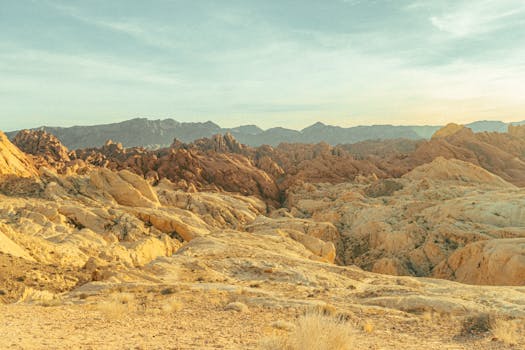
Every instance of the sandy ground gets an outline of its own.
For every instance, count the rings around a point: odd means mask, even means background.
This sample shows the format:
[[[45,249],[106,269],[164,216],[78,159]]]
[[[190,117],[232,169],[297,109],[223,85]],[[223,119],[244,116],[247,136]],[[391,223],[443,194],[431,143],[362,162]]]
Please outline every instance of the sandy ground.
[[[246,296],[237,293],[213,292],[188,288],[167,293],[158,290],[126,292],[103,297],[83,295],[46,306],[37,306],[29,304],[18,304],[0,305],[0,349],[257,349],[260,338],[287,333],[272,326],[275,321],[287,321],[292,322],[306,310],[299,307],[281,308],[247,304],[249,309],[244,312],[225,310],[225,305],[236,300],[246,301]],[[352,349],[524,349],[519,346],[508,346],[496,340],[488,333],[473,335],[461,335],[459,322],[455,319],[397,313],[386,313],[377,309],[363,310],[359,312],[346,312],[348,328],[354,338]],[[362,328],[365,323],[371,324],[373,329],[369,333]],[[177,307],[173,310],[166,307],[175,299]],[[111,305],[104,308],[99,305]]]

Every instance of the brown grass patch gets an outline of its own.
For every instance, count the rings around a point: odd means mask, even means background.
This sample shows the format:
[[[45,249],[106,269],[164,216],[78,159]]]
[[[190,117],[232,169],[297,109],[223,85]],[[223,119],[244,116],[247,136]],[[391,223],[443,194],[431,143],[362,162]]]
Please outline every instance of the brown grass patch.
[[[496,319],[490,323],[490,330],[493,336],[498,340],[506,344],[511,345],[515,345],[519,343],[523,339],[522,330],[519,323],[519,320],[512,320]]]
[[[125,315],[134,312],[136,308],[135,303],[135,296],[130,293],[119,293],[111,296],[108,300],[104,301],[97,305],[98,311],[104,315],[108,319],[120,319]]]
[[[305,349],[314,350],[350,350],[352,343],[351,329],[347,324],[335,318],[320,312],[309,312],[297,320],[294,327],[288,335],[268,337],[261,340],[259,347],[262,350],[301,350]]]

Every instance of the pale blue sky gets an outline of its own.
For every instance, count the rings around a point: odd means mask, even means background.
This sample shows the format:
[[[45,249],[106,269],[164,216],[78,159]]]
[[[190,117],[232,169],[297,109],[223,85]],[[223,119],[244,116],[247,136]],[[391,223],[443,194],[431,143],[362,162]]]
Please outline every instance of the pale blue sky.
[[[428,1],[292,0],[186,0],[87,0],[83,1],[37,0],[0,0],[0,129],[7,130],[44,125],[92,124],[119,121],[135,117],[164,118],[169,117],[182,121],[213,121],[225,127],[254,123],[265,128],[275,126],[301,128],[317,121],[345,126],[364,124],[441,124],[449,121],[464,122],[483,119],[525,120],[525,0]]]

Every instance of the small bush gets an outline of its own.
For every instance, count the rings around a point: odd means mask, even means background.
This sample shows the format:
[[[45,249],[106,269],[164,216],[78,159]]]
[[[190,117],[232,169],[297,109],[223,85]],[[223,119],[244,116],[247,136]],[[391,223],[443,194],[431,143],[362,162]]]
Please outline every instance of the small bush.
[[[512,345],[516,345],[520,340],[521,334],[519,325],[517,320],[513,320],[495,319],[491,324],[490,330],[494,337],[498,340],[506,344]]]
[[[129,313],[134,311],[135,307],[134,303],[135,299],[134,295],[130,293],[121,293],[112,295],[110,299],[99,304],[98,304],[97,308],[106,318],[111,319],[118,319]]]
[[[478,314],[471,316],[466,317],[463,321],[461,333],[464,335],[476,335],[490,331],[490,315],[485,313],[480,313],[482,314]]]
[[[312,350],[351,350],[352,338],[350,330],[347,324],[335,318],[319,312],[310,312],[298,319],[295,326],[287,336],[283,337],[270,337],[262,339],[259,345],[261,350],[301,350],[305,349]]]
[[[248,307],[243,303],[239,302],[233,302],[228,304],[227,304],[224,309],[227,310],[235,311],[240,312],[246,312],[248,311]]]
[[[123,317],[129,310],[129,305],[120,303],[115,301],[106,301],[97,305],[98,311],[102,313],[107,319],[119,319]]]
[[[322,304],[319,304],[312,308],[311,313],[316,313],[321,314],[327,316],[333,316],[337,311],[336,307],[330,304],[326,303]]]

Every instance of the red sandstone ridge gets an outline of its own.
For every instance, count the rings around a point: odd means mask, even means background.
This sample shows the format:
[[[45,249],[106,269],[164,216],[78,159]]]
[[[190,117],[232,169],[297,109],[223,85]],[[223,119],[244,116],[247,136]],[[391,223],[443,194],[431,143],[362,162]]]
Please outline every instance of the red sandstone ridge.
[[[182,189],[219,190],[240,193],[244,195],[254,195],[265,199],[269,204],[278,205],[280,193],[274,178],[270,175],[257,167],[252,159],[244,155],[230,152],[234,150],[240,151],[244,148],[231,136],[225,138],[219,135],[211,139],[200,140],[194,144],[185,144],[174,141],[173,147],[156,150],[149,150],[139,147],[124,149],[122,145],[109,142],[101,148],[74,151],[74,157],[83,160],[92,165],[105,167],[115,170],[128,169],[154,183],[163,178],[169,179]]]
[[[23,130],[17,134],[13,140],[13,143],[21,150],[27,154],[35,156],[34,160],[37,167],[44,166],[49,166],[54,168],[61,167],[66,163],[70,161],[69,152],[67,148],[53,135],[41,130],[29,131],[31,130]]]
[[[72,153],[53,135],[43,130],[23,130],[14,137],[13,142],[18,148],[27,154],[31,158],[37,169],[43,167],[51,168],[62,174],[71,173],[84,173],[89,167],[83,161],[75,160]]]

